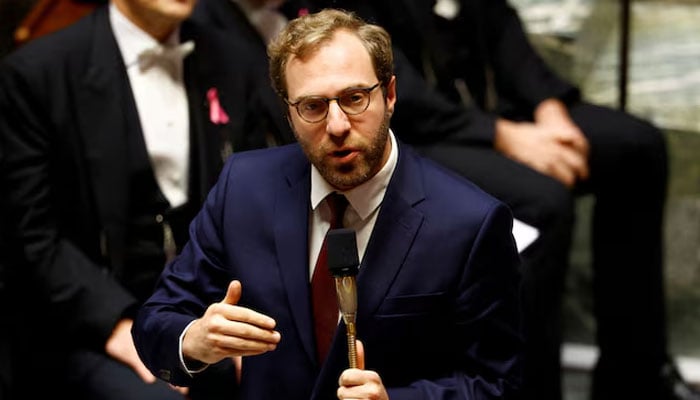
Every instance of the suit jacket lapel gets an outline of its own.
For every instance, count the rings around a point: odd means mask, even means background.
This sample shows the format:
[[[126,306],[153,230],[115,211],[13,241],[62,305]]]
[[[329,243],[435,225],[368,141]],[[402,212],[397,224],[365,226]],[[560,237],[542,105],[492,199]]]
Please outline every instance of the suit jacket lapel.
[[[190,182],[194,184],[190,188],[190,194],[197,203],[202,203],[218,175],[222,165],[222,157],[228,155],[222,153],[228,138],[226,127],[212,124],[208,119],[209,108],[206,94],[208,89],[215,86],[211,81],[213,75],[211,61],[217,59],[208,53],[208,46],[203,44],[199,35],[193,32],[196,28],[187,22],[182,25],[181,32],[183,41],[192,37],[196,39],[194,52],[184,59],[184,82],[189,106],[191,155]]]
[[[287,293],[293,320],[305,351],[311,362],[315,364],[315,345],[313,334],[313,322],[310,303],[310,288],[308,247],[309,202],[310,184],[310,167],[306,161],[303,171],[296,170],[289,174],[287,180],[288,185],[280,189],[274,204],[274,213],[276,224],[274,228],[275,245],[283,283]],[[298,165],[298,163],[290,162],[289,165]]]
[[[103,7],[95,11],[93,17],[92,39],[87,68],[83,75],[82,87],[78,88],[76,103],[78,108],[77,117],[85,145],[87,161],[102,224],[106,232],[111,255],[122,254],[121,249],[123,238],[123,224],[126,212],[126,202],[128,190],[126,164],[127,144],[125,132],[129,129],[139,129],[138,118],[133,100],[129,98],[130,92],[127,74],[115,39],[110,27],[107,8]],[[124,109],[126,104],[131,104],[130,108]],[[112,261],[121,264],[118,260]]]
[[[370,323],[372,314],[378,309],[400,268],[423,221],[423,214],[415,210],[414,206],[425,198],[424,189],[420,179],[415,178],[423,175],[414,153],[408,151],[407,146],[400,146],[399,159],[396,169],[386,192],[377,220],[362,261],[357,279],[358,301],[357,325],[359,330],[364,325]]]

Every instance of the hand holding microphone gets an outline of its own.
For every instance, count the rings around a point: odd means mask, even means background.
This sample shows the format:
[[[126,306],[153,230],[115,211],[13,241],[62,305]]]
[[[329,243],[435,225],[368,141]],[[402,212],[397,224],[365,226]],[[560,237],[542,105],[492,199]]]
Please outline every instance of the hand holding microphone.
[[[347,228],[331,229],[327,234],[326,241],[327,241],[328,267],[331,274],[334,278],[338,303],[343,320],[347,328],[348,355],[350,368],[357,368],[356,329],[357,295],[356,280],[359,264],[355,231]]]

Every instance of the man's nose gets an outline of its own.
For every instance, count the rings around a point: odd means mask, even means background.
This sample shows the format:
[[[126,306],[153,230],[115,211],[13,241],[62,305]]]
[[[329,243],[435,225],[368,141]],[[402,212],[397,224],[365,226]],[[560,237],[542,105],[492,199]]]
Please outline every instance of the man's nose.
[[[350,129],[350,123],[349,119],[347,115],[342,109],[339,105],[336,99],[330,99],[328,105],[328,110],[326,122],[327,128],[327,133],[334,135],[342,135]]]

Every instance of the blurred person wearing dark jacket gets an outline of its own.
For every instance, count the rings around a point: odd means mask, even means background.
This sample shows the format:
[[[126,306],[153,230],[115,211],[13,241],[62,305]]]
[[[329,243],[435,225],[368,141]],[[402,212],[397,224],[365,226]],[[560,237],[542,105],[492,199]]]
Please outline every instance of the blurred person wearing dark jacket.
[[[136,353],[130,331],[134,313],[150,293],[166,261],[178,253],[188,238],[188,226],[220,171],[225,157],[233,151],[266,146],[285,118],[261,114],[272,108],[258,95],[255,69],[235,57],[248,52],[247,46],[188,19],[196,0],[114,0],[64,29],[29,42],[4,58],[0,64],[0,146],[5,154],[0,176],[3,193],[3,227],[11,245],[0,257],[6,272],[11,317],[2,317],[12,331],[14,392],[22,398],[37,397],[49,387],[73,399],[183,399],[189,389],[189,398],[231,398],[233,378],[220,388],[206,384],[190,388],[172,388],[157,379],[144,367]],[[203,375],[221,373],[233,377],[233,367],[229,361]]]

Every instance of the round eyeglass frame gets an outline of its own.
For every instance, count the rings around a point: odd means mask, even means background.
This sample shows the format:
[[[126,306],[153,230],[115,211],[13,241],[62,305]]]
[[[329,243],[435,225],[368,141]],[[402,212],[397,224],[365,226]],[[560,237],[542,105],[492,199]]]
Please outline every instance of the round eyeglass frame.
[[[371,87],[358,87],[346,89],[338,96],[327,98],[329,97],[317,96],[308,96],[300,98],[297,102],[292,103],[287,99],[284,100],[288,105],[295,108],[300,118],[309,123],[318,123],[326,119],[331,101],[335,101],[343,112],[347,115],[357,115],[362,113],[367,110],[371,102],[371,92],[382,84],[378,82]],[[320,101],[324,102],[326,107],[322,116],[317,119],[309,119],[303,115],[299,107],[300,104],[309,100]],[[366,103],[362,109],[358,111],[348,111],[340,100],[345,96],[357,94],[359,92],[366,96]]]

